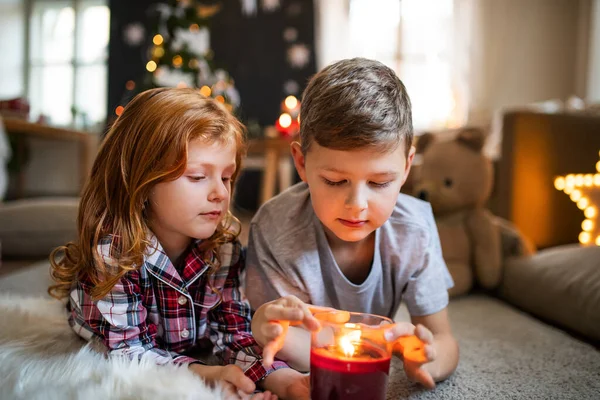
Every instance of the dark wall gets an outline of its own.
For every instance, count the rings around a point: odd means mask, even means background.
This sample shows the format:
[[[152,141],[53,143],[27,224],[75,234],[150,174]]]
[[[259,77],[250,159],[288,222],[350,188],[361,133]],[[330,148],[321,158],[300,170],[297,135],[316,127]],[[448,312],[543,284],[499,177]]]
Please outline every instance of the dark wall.
[[[281,7],[273,11],[262,10],[262,0],[257,0],[257,13],[253,16],[243,16],[240,0],[221,0],[221,10],[211,19],[211,42],[215,64],[227,70],[234,79],[241,98],[241,106],[237,113],[244,122],[255,120],[262,126],[273,124],[280,113],[280,104],[286,95],[283,85],[291,79],[298,83],[298,98],[308,79],[315,71],[313,0],[280,0]],[[150,29],[151,21],[150,7],[157,2],[145,0],[110,0],[111,14],[111,33],[109,49],[108,96],[108,115],[114,115],[114,110],[126,97],[125,83],[129,80],[139,82],[146,72],[145,67],[147,60],[146,52],[154,32]],[[294,43],[305,43],[310,50],[310,60],[303,68],[293,68],[287,60],[287,50]],[[137,23],[145,27],[144,41],[134,46],[124,38],[127,28]],[[285,28],[296,28],[297,38],[292,41],[284,39]]]

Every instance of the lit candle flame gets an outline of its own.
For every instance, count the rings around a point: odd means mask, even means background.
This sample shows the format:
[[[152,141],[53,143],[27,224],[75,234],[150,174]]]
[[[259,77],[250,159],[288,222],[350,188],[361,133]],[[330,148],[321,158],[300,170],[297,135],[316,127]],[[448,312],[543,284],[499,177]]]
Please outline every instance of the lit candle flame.
[[[361,337],[361,330],[353,330],[342,336],[339,340],[339,346],[346,357],[352,357],[355,353],[356,349],[355,344],[359,342]],[[353,324],[345,324],[348,325],[355,325]]]

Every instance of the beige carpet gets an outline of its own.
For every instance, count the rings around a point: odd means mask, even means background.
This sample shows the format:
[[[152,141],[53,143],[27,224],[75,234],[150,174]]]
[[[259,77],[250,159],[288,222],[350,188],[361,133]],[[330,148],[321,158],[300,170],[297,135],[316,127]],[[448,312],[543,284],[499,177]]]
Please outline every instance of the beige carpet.
[[[472,295],[452,301],[449,310],[452,325],[461,347],[461,357],[458,369],[452,377],[438,385],[434,391],[426,392],[406,380],[401,364],[395,359],[390,382],[388,399],[600,399],[600,351],[592,346],[576,339],[557,328],[552,327],[496,299],[484,296]],[[49,281],[47,262],[40,262],[31,267],[0,278],[0,294],[10,293],[40,296],[44,294]],[[398,318],[406,319],[406,310],[402,308]]]

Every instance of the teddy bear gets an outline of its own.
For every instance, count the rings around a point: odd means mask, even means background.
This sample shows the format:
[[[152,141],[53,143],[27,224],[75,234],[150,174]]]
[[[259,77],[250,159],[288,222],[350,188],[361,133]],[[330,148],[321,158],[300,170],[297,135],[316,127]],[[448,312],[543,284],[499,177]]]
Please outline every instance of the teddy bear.
[[[421,158],[421,163],[411,173],[412,177],[410,184],[413,195],[430,203],[434,214],[440,238],[443,256],[454,282],[454,287],[449,290],[450,297],[470,292],[475,282],[484,289],[495,289],[502,279],[502,265],[504,256],[528,254],[532,252],[531,246],[510,223],[493,215],[485,206],[491,194],[493,185],[493,166],[491,161],[483,152],[485,133],[477,128],[463,128],[450,138],[440,139],[429,133],[421,135],[417,141],[417,153]]]

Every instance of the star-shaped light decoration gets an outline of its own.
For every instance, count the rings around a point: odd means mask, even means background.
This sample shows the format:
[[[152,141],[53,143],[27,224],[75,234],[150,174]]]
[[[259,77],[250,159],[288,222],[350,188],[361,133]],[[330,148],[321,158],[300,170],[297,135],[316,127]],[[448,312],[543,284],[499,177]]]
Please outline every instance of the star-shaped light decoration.
[[[577,204],[577,207],[583,211],[586,219],[582,223],[582,231],[579,235],[579,240],[581,244],[588,245],[595,245],[600,246],[600,228],[598,225],[598,218],[600,202],[600,160],[596,164],[596,174],[572,174],[556,177],[554,183],[556,189],[561,191],[570,196],[570,199]]]

